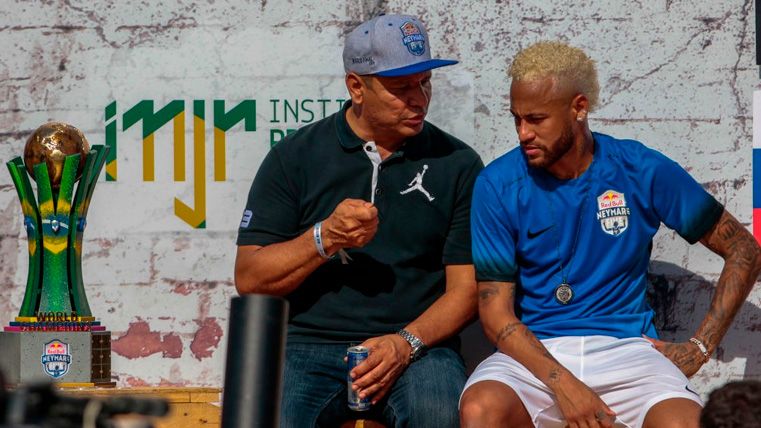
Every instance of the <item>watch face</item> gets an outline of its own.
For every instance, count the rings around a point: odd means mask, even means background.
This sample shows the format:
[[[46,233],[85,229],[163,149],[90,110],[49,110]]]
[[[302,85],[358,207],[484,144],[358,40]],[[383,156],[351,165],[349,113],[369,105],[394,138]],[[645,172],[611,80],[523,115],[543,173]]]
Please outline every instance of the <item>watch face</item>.
[[[416,361],[419,356],[419,353],[417,349],[412,349],[410,353],[410,360],[412,361]]]
[[[423,356],[425,350],[425,346],[424,345],[420,345],[413,348],[410,355],[412,361],[414,361]]]

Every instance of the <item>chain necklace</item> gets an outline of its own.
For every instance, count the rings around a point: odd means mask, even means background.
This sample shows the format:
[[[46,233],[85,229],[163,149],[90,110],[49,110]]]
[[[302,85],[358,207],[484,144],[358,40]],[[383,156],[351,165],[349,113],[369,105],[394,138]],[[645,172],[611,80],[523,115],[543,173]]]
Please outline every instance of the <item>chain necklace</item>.
[[[561,304],[566,305],[570,303],[574,297],[574,293],[570,283],[568,281],[568,276],[564,267],[560,249],[561,238],[559,229],[560,227],[560,218],[557,214],[549,192],[546,196],[552,213],[553,219],[557,221],[557,226],[554,231],[556,239],[556,248],[561,276],[561,283],[555,288],[554,295],[555,299]],[[576,226],[576,231],[570,257],[568,264],[568,271],[570,272],[574,258],[580,232],[580,228],[584,215],[584,208],[590,192],[588,186],[581,203],[579,217]]]

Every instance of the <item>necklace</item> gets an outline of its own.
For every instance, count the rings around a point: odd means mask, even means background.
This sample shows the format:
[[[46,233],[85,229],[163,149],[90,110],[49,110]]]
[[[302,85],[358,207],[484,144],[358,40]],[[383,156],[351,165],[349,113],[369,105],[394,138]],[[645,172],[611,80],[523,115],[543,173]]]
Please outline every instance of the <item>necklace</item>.
[[[560,251],[560,243],[561,239],[559,229],[560,219],[556,212],[552,201],[551,194],[547,194],[547,199],[554,219],[556,219],[558,227],[555,228],[556,248],[561,276],[561,283],[555,288],[554,295],[555,299],[562,305],[566,305],[570,303],[574,297],[574,293],[570,283],[568,281],[568,276],[563,264],[563,258]],[[581,202],[579,217],[576,226],[576,231],[570,257],[568,264],[568,271],[570,272],[574,258],[580,232],[580,228],[584,214],[584,208],[588,195],[589,191],[588,187]]]

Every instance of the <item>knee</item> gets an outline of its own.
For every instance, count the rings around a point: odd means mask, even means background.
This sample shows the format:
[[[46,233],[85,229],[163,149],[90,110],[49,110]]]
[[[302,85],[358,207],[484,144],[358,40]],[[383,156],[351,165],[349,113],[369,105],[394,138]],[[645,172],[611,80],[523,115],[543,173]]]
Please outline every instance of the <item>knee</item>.
[[[494,406],[490,397],[468,388],[463,395],[459,407],[460,419],[462,427],[473,427],[484,426],[490,415],[494,415],[493,411],[499,411],[498,406]]]
[[[463,427],[480,426],[488,413],[483,403],[476,400],[465,400],[464,397],[460,404],[459,410],[461,426]]]
[[[502,426],[521,427],[532,426],[530,419],[515,393],[503,385],[487,381],[478,383],[466,389],[462,396],[459,407],[460,413],[460,420],[462,428],[475,427],[493,427]]]

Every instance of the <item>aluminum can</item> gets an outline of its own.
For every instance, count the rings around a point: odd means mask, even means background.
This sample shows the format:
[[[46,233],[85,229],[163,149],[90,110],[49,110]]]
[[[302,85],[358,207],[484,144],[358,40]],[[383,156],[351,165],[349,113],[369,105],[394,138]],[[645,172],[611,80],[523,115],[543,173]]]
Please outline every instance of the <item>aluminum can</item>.
[[[362,346],[352,346],[347,349],[347,386],[348,394],[347,399],[348,406],[351,410],[358,411],[366,411],[370,409],[371,405],[370,398],[360,399],[358,393],[352,389],[352,380],[350,374],[351,370],[365,360],[369,355],[369,348]]]

